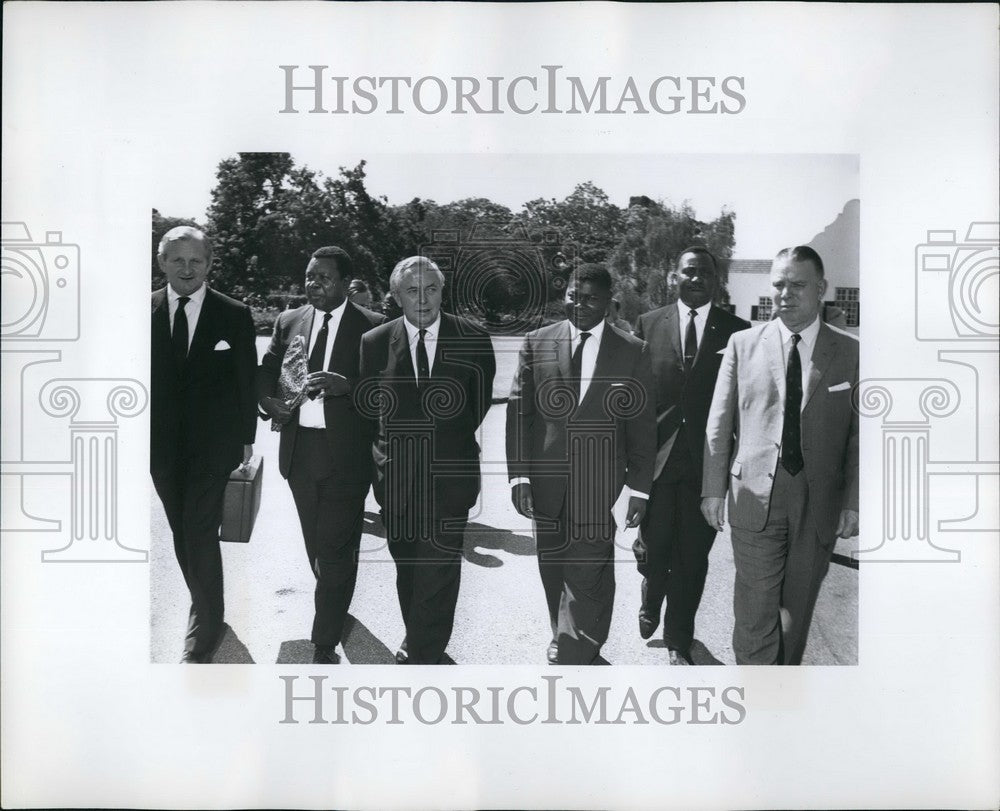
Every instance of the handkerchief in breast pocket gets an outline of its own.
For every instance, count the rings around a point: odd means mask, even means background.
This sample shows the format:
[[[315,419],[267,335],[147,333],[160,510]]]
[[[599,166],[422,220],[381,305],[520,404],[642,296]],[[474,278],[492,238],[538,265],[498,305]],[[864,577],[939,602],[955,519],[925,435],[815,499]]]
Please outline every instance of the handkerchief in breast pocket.
[[[219,351],[228,350],[232,348],[226,340],[222,339],[214,346],[214,351]]]
[[[831,385],[828,389],[829,392],[836,392],[846,390],[850,388],[850,383],[846,381],[832,386]]]

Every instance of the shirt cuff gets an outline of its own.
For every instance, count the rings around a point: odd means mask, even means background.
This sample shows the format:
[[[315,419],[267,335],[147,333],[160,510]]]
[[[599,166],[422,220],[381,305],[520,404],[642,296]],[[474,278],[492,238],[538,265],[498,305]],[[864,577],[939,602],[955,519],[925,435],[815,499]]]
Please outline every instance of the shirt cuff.
[[[530,479],[526,477],[517,477],[510,480],[511,489],[521,484],[530,484]]]

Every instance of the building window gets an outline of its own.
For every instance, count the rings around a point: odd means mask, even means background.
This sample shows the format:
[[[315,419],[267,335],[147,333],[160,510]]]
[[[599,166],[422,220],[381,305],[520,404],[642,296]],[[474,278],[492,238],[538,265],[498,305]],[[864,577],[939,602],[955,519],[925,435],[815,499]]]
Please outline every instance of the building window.
[[[851,288],[837,287],[835,290],[835,305],[845,312],[847,327],[858,327],[860,315],[859,310],[860,305],[859,294],[859,288]]]
[[[773,302],[771,298],[761,296],[758,300],[758,305],[751,305],[751,321],[770,321],[772,316],[772,306]]]

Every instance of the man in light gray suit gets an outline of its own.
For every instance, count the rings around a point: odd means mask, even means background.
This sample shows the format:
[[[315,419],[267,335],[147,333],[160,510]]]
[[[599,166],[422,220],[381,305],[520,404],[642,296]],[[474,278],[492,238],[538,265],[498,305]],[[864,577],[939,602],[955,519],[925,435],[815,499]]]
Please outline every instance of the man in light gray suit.
[[[726,494],[736,569],[733,646],[738,664],[800,664],[805,648],[812,612],[837,539],[852,537],[858,533],[858,416],[852,405],[852,392],[858,381],[859,344],[855,338],[822,322],[820,311],[827,286],[821,258],[812,248],[801,246],[780,251],[772,265],[771,278],[777,320],[734,334],[727,345],[715,388],[706,433],[701,511],[710,525],[721,530]]]

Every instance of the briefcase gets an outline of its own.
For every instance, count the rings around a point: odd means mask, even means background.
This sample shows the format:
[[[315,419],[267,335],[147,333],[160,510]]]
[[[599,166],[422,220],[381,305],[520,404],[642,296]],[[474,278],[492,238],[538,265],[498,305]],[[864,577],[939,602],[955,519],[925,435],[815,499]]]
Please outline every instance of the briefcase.
[[[220,540],[231,542],[247,543],[250,539],[260,505],[261,497],[263,466],[263,457],[253,455],[247,465],[238,467],[230,475],[224,496],[223,515],[220,533]]]

